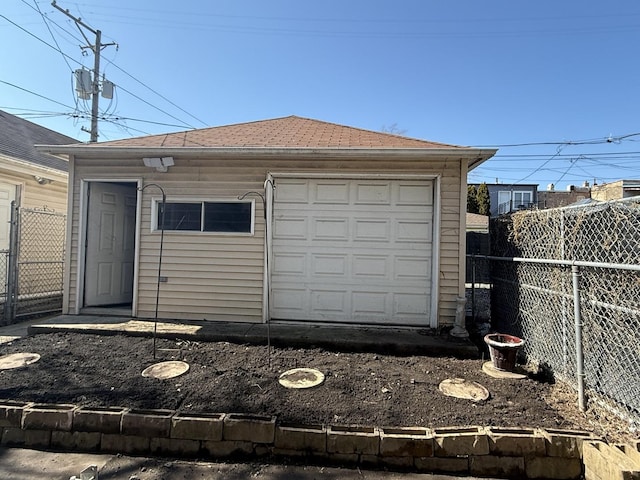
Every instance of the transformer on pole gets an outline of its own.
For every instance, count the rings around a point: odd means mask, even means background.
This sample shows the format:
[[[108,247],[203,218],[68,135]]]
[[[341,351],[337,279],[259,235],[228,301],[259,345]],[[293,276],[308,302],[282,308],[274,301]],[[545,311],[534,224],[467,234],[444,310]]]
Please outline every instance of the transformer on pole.
[[[108,46],[117,45],[116,43],[111,43],[105,44],[101,43],[101,30],[95,30],[83,22],[81,19],[70,14],[68,9],[63,9],[57,5],[56,0],[53,0],[51,5],[73,20],[89,45],[80,48],[84,49],[90,49],[94,55],[94,61],[93,78],[91,78],[91,71],[84,69],[75,70],[76,82],[76,88],[79,98],[86,99],[92,98],[90,138],[90,142],[97,142],[98,138],[99,95],[100,93],[100,54],[102,49]],[[95,35],[95,43],[91,45],[91,41],[86,36],[82,28],[87,30]],[[102,95],[106,98],[112,98],[114,84],[109,81],[108,93],[112,96]],[[87,131],[84,127],[83,130]]]

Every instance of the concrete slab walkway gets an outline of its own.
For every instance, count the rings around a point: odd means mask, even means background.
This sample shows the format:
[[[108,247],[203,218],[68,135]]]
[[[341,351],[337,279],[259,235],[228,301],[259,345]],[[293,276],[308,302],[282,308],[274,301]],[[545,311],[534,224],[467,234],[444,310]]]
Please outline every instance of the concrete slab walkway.
[[[252,344],[266,344],[269,337],[272,345],[297,348],[302,347],[312,347],[327,348],[345,351],[369,351],[404,355],[415,354],[469,358],[479,358],[478,349],[468,340],[461,340],[445,334],[435,334],[431,329],[403,328],[378,326],[340,325],[314,325],[295,323],[254,324],[231,322],[159,320],[157,324],[151,319],[133,319],[129,317],[86,315],[60,315],[42,320],[0,328],[0,340],[20,336],[56,332],[70,332],[112,335],[119,334],[138,336],[154,336],[154,331],[157,338],[177,338],[198,341],[225,341]]]
[[[192,460],[179,460],[164,458],[135,457],[86,453],[65,453],[16,448],[0,448],[0,479],[41,480],[68,480],[73,477],[80,478],[80,472],[92,465],[98,466],[99,480],[179,480],[199,478],[213,480],[246,479],[252,478],[266,480],[294,479],[299,480],[339,479],[344,480],[442,480],[448,479],[469,480],[480,480],[475,477],[456,477],[445,475],[391,472],[316,466],[266,464],[253,462],[249,463],[211,462]]]

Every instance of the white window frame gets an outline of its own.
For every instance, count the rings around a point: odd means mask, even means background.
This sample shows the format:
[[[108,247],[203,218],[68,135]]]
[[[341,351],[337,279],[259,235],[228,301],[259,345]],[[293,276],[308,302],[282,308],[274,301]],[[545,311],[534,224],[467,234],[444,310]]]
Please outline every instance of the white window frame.
[[[204,207],[201,212],[201,230],[179,230],[165,229],[164,234],[172,234],[186,235],[184,234],[199,235],[232,236],[253,236],[255,233],[255,199],[238,200],[237,198],[205,198],[199,197],[195,198],[185,197],[166,197],[166,203],[187,203],[196,204],[200,203],[204,206],[205,203],[242,203],[251,205],[250,232],[232,232],[210,231],[203,231],[204,217]],[[162,198],[157,196],[152,197],[150,229],[152,233],[160,233],[157,218],[160,204],[162,203]]]
[[[512,209],[518,210],[522,204],[527,209],[533,202],[533,191],[525,190],[512,191],[512,201],[513,205]],[[523,201],[516,201],[516,195],[520,195]],[[525,202],[524,199],[525,196],[528,196],[529,200]]]
[[[512,200],[512,193],[507,190],[502,190],[498,192],[498,213],[499,215],[511,212]],[[507,194],[509,198],[508,202],[501,201],[506,195]],[[507,204],[509,205],[504,205]]]

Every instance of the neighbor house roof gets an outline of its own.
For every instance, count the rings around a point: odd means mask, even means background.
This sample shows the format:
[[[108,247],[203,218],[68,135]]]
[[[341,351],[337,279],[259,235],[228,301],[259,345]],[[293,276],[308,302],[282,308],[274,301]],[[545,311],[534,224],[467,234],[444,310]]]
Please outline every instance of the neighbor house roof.
[[[61,158],[38,151],[34,148],[34,144],[43,144],[64,145],[78,143],[77,140],[0,110],[0,156],[8,157],[21,162],[64,172],[68,172],[68,162]]]
[[[474,230],[488,230],[489,224],[489,218],[488,216],[472,213],[466,212],[466,221],[467,229]]]
[[[456,148],[456,146],[422,140],[386,133],[378,132],[295,116],[280,118],[164,134],[139,137],[99,143],[104,146],[178,147],[250,147],[273,148]]]

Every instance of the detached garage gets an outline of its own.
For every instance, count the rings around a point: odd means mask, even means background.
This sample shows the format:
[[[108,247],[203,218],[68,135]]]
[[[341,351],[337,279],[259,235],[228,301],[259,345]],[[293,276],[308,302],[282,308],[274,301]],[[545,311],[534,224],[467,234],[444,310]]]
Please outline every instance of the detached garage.
[[[492,156],[496,150],[459,147],[291,116],[277,119],[93,144],[39,147],[46,152],[68,156],[70,164],[69,225],[65,283],[64,314],[115,312],[143,318],[153,317],[159,288],[158,318],[250,322],[283,321],[318,323],[323,322],[428,327],[453,325],[457,299],[464,296],[466,173]],[[161,272],[157,270],[162,251]]]

